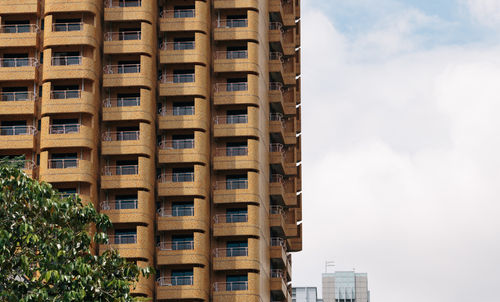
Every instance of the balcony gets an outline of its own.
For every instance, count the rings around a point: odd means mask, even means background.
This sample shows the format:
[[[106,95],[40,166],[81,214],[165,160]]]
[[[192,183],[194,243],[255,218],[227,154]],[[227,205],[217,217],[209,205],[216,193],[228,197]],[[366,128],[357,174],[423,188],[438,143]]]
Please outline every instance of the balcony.
[[[36,81],[37,77],[37,68],[39,65],[38,60],[32,57],[30,58],[0,58],[0,81]]]
[[[286,228],[286,223],[285,219],[286,215],[284,210],[283,207],[274,205],[270,207],[270,211],[269,222],[271,229],[273,229],[276,233],[281,235],[282,236],[284,235]]]
[[[195,132],[195,139],[171,140],[164,140],[159,143],[158,154],[158,162],[163,164],[184,163],[189,163],[208,164],[209,160],[208,151],[208,138],[206,133],[200,132]]]
[[[136,226],[137,232],[136,234],[128,235],[108,235],[108,244],[99,244],[99,252],[101,255],[104,251],[112,249],[118,251],[121,257],[127,258],[138,259],[143,259],[152,261],[154,251],[152,251],[150,247],[153,246],[153,233],[152,226],[148,227],[144,226]]]
[[[194,241],[188,241],[177,242],[167,241],[162,241],[156,245],[157,265],[177,265],[181,264],[204,265],[208,265],[208,260],[207,249],[209,248],[206,234],[199,232],[194,232],[193,235]]]
[[[220,147],[216,148],[213,163],[214,170],[259,170],[259,161],[258,140],[249,140],[248,146],[240,147]]]
[[[93,58],[81,56],[68,56],[56,57],[52,56],[50,64],[43,64],[43,77],[44,81],[67,79],[88,79],[95,81],[99,76],[98,71],[95,66],[95,61]],[[47,50],[43,52],[46,57],[50,57],[51,50]]]
[[[51,148],[59,148],[63,147],[67,148],[71,148],[75,147],[80,148],[86,148],[90,149],[95,148],[96,144],[94,130],[92,127],[86,125],[76,124],[49,125],[49,118],[45,116],[42,120],[40,148],[42,151]]]
[[[230,83],[216,83],[214,88],[214,105],[232,105],[236,104],[255,105],[259,106],[260,102],[259,97],[259,93],[258,89],[259,85],[259,80],[257,76],[249,74],[248,77],[248,82]]]
[[[279,237],[272,237],[270,243],[270,257],[273,261],[277,261],[280,266],[286,266],[288,262],[288,260],[286,248],[286,244],[285,240]]]
[[[47,182],[78,182],[95,183],[95,179],[94,166],[92,162],[88,160],[76,159],[48,159],[44,160],[44,153],[48,153],[42,151],[40,171],[40,180]],[[44,164],[45,161],[48,164]]]
[[[213,269],[216,271],[241,270],[260,270],[259,251],[259,246],[258,239],[251,239],[250,237],[248,247],[217,248],[213,252]]]
[[[166,32],[173,31],[177,32],[182,31],[192,31],[201,32],[206,34],[208,31],[209,25],[207,21],[209,17],[209,4],[204,1],[195,1],[195,9],[177,9],[165,10],[160,13],[159,24],[160,22],[160,32]]]
[[[102,1],[98,0],[45,0],[45,14],[47,15],[55,13],[83,12],[89,12],[99,17],[102,7]]]
[[[270,115],[269,130],[272,136],[277,137],[277,140],[282,141],[284,141],[285,135],[285,122],[282,114],[278,113],[271,113]]]
[[[240,236],[253,236],[257,237],[260,236],[259,216],[258,207],[254,206],[249,206],[249,210],[247,214],[219,214],[215,215],[214,220],[213,231],[215,237]]]
[[[138,0],[134,1],[114,0],[105,0],[104,3],[104,20],[109,21],[137,21],[135,20],[147,21],[150,23],[154,24],[156,13],[157,15],[157,8],[156,1],[150,0]]]
[[[170,130],[189,129],[205,131],[209,129],[209,123],[206,112],[207,100],[200,98],[195,98],[195,106],[172,107],[168,108],[164,107],[159,110],[158,122],[159,124],[158,128],[162,130]]]
[[[38,14],[39,1],[35,0],[25,0],[21,1],[15,0],[2,0],[0,3],[0,11],[3,14]]]
[[[254,203],[259,204],[261,200],[258,179],[259,175],[254,172],[248,172],[249,180],[229,181],[222,180],[216,181],[215,187],[213,193],[213,202],[216,204],[223,204],[246,203]]]
[[[253,43],[248,43],[249,47],[249,50],[227,51],[216,51],[215,56],[214,66],[214,70],[216,73],[225,72],[248,72],[257,73],[259,72],[258,57],[258,48],[257,44]]]
[[[269,42],[272,43],[278,43],[283,49],[284,39],[283,32],[284,34],[283,24],[279,22],[270,22],[269,25]]]
[[[181,173],[165,173],[160,175],[157,180],[158,196],[192,196],[207,197],[207,169],[205,166],[195,165],[195,172]]]
[[[159,231],[173,231],[188,230],[201,231],[203,232],[208,231],[209,225],[207,217],[208,213],[204,213],[203,208],[200,203],[202,201],[198,201],[195,206],[185,209],[160,208],[157,212],[157,227]]]
[[[281,298],[284,298],[288,296],[288,289],[285,275],[284,271],[277,269],[276,269],[271,270],[270,278],[271,276],[270,283],[270,288],[271,292],[273,292],[275,296],[277,296]]]
[[[214,8],[217,9],[250,9],[258,11],[259,9],[259,4],[258,0],[214,0]]]
[[[283,54],[280,52],[272,52],[270,53],[269,64],[269,71],[275,73],[279,73],[281,77],[282,75],[283,77],[284,71],[283,65],[284,61]]]
[[[80,22],[74,23],[54,23],[46,22],[46,29],[44,32],[44,46],[47,47],[74,45],[88,45],[94,47],[94,48],[98,46],[99,42],[97,38],[97,31],[95,25]]]
[[[34,172],[37,167],[34,161],[30,160],[18,160],[12,159],[14,160],[8,160],[8,162],[16,167],[20,168],[25,173],[30,177],[33,178],[34,176]]]
[[[136,295],[149,296],[149,297],[153,296],[153,292],[155,287],[154,284],[155,280],[153,275],[148,278],[143,277],[145,276],[140,275],[138,281],[134,284],[135,288],[130,288],[130,292],[133,296]],[[152,263],[150,263],[146,261],[137,261],[137,265],[140,267],[152,266]]]
[[[152,64],[152,58],[144,55],[141,55],[141,64],[119,64],[115,65],[111,64],[104,67],[103,81],[103,85],[105,88],[116,87],[133,87],[142,86],[151,89],[153,88],[155,76],[153,75],[156,71]]]
[[[37,97],[33,92],[25,91],[27,92],[6,92],[0,93],[0,115],[28,115],[32,116],[35,114],[35,110]]]
[[[215,282],[213,285],[213,302],[261,302],[259,287],[259,277],[258,273],[252,273],[248,272],[248,281],[220,282]]]
[[[95,105],[93,93],[87,91],[77,90],[51,90],[50,83],[45,83],[43,91],[43,100],[41,110],[42,115],[54,114],[77,113],[87,113],[95,115],[98,109]]]
[[[147,123],[140,123],[139,128],[141,130],[133,131],[107,131],[102,133],[102,147],[101,151],[102,155],[120,155],[133,154],[151,157],[155,151],[153,138],[151,134],[152,132],[151,125]]]
[[[283,19],[284,25],[288,27],[293,26],[295,26],[296,17],[295,14],[295,1],[289,1],[291,2],[284,3],[283,6],[283,14],[284,12]]]
[[[214,40],[219,41],[241,40],[248,41],[253,41],[257,42],[259,38],[258,31],[258,12],[248,10],[248,19],[221,19],[216,21],[214,32]]]
[[[130,165],[116,166],[108,165],[104,166],[101,176],[101,189],[114,189],[131,188],[151,190],[153,189],[153,168],[151,160],[145,157],[139,157],[139,165]]]
[[[296,85],[296,78],[295,63],[293,57],[292,59],[288,59],[284,61],[283,65],[283,69],[284,73],[283,76],[284,84],[289,86],[293,86]]]
[[[163,42],[160,44],[159,57],[160,64],[198,64],[207,65],[208,61],[206,54],[207,51],[206,46],[208,46],[207,37],[206,35],[195,33],[195,37],[194,41],[179,41]]]
[[[282,19],[284,15],[283,5],[281,0],[270,0],[269,3],[269,12],[271,13],[275,13],[279,14],[279,15]]]
[[[104,54],[127,54],[142,53],[152,55],[154,51],[153,44],[153,29],[151,24],[143,22],[141,25],[141,31],[131,31],[109,32],[104,33]]]
[[[287,239],[288,244],[289,242],[290,248],[290,252],[297,252],[302,250],[302,224],[299,224],[298,227],[298,236],[295,238]]]
[[[258,116],[256,112],[250,112],[249,114],[241,115],[219,115],[215,117],[214,122],[214,137],[259,137],[258,121],[257,123]]]
[[[38,26],[34,24],[20,24],[18,25],[0,25],[0,44],[3,47],[37,47],[37,35],[40,31]],[[0,3],[0,8],[2,6]]]
[[[140,89],[140,97],[113,97],[105,98],[102,103],[103,108],[102,112],[103,116],[103,121],[118,121],[129,120],[151,122],[154,120],[155,111],[151,91],[147,89]]]
[[[156,298],[159,300],[185,300],[183,299],[192,300],[208,301],[209,294],[207,290],[209,287],[208,280],[208,276],[205,268],[199,267],[193,267],[193,276],[181,277],[161,277],[156,280]]]
[[[296,43],[296,30],[295,28],[291,28],[283,32],[282,40],[283,42],[283,51],[286,56],[291,56],[295,55]]]
[[[12,150],[17,149],[34,149],[36,138],[35,136],[37,131],[35,127],[31,126],[0,126],[0,149]]]
[[[202,97],[206,98],[208,96],[207,79],[207,70],[205,66],[195,65],[195,72],[191,74],[175,74],[163,73],[160,78],[159,85],[159,96],[195,96]]]
[[[116,200],[113,195],[109,200],[106,196],[100,205],[100,212],[106,214],[114,224],[123,223],[139,223],[147,225],[152,224],[154,219],[153,208],[154,196],[151,192],[140,190],[137,193],[137,198],[122,200],[124,199]]]

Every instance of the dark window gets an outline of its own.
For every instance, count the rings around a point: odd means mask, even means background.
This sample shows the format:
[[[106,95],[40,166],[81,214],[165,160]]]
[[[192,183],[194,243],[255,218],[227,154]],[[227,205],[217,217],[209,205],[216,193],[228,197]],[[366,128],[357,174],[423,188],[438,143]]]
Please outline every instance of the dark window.
[[[137,233],[135,229],[132,229],[128,230],[115,230],[114,233],[114,244],[133,244],[137,242]]]
[[[229,223],[245,222],[248,220],[247,217],[248,214],[247,209],[243,209],[239,208],[241,209],[227,209],[226,212],[226,222]]]
[[[226,276],[226,290],[229,291],[247,290],[248,288],[248,276],[246,275],[230,275]]]
[[[195,77],[194,70],[174,70],[174,75],[173,82],[176,83],[184,83],[193,82],[195,81]]]
[[[226,257],[248,256],[248,242],[246,241],[230,241],[226,243]]]
[[[194,101],[190,102],[174,102],[173,105],[173,114],[174,116],[187,115],[194,115]]]
[[[227,143],[226,144],[226,156],[244,156],[248,155],[248,149],[247,142],[229,142]]]
[[[29,99],[28,88],[26,87],[4,87],[3,89],[2,87],[1,101],[24,101]]]
[[[51,96],[52,99],[65,99],[80,98],[80,89],[78,85],[67,85],[65,86],[54,86],[52,87]]]
[[[140,71],[140,61],[119,61],[118,64],[118,73],[139,73]]]
[[[28,54],[4,54],[3,57],[2,65],[0,66],[7,67],[22,67],[29,66],[29,61]]]
[[[140,7],[141,5],[141,0],[120,0],[119,3],[119,7]]]
[[[119,31],[119,40],[140,40],[141,38],[141,29],[139,28],[120,28]]]
[[[174,50],[187,50],[194,49],[195,47],[195,43],[194,38],[174,38],[174,44],[173,42],[174,48]]]
[[[172,281],[172,286],[188,285],[192,285],[193,283],[193,271],[191,270],[173,270],[171,271]]]
[[[173,171],[172,180],[174,182],[193,182],[194,180],[194,168],[175,168],[171,170]]]
[[[139,106],[140,106],[140,93],[131,93],[129,94],[117,94],[117,107]]]
[[[24,33],[31,32],[31,28],[30,21],[28,20],[20,20],[18,21],[5,21],[3,27],[2,25],[3,33]]]
[[[175,6],[174,9],[174,18],[191,18],[195,17],[195,6]]]
[[[238,124],[242,123],[244,124],[248,123],[248,119],[247,110],[228,110],[226,114],[226,123],[229,124]]]
[[[172,202],[172,216],[194,216],[194,206],[193,202]]]
[[[136,209],[137,207],[137,194],[135,195],[116,195],[115,198],[115,209],[120,209],[118,210],[125,209]]]
[[[190,149],[194,148],[194,135],[173,135],[172,138],[172,148],[175,149]]]
[[[74,19],[56,19],[53,25],[53,31],[60,32],[76,31],[80,31],[82,26],[81,22],[82,22],[80,18],[76,18]]]
[[[194,249],[194,239],[193,235],[173,235],[172,238],[172,250],[190,250]]]
[[[243,189],[247,189],[248,187],[248,180],[247,175],[227,175],[226,178],[226,189],[228,190]]]

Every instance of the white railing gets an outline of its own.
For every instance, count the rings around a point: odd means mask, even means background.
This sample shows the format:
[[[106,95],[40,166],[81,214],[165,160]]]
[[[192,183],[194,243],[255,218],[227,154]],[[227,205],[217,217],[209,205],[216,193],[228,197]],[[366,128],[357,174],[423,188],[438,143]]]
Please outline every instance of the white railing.
[[[279,82],[270,82],[269,89],[271,91],[283,91],[283,84]]]
[[[178,140],[164,140],[159,143],[159,146],[161,150],[172,150],[189,149],[193,149],[194,147],[194,139],[182,139]]]
[[[277,269],[272,269],[270,275],[271,278],[282,278],[282,279],[284,278],[284,274],[283,270]]]
[[[140,73],[141,69],[141,65],[139,64],[121,64],[119,65],[106,65],[103,69],[104,73],[107,74],[116,74],[135,73]]]
[[[158,176],[158,179],[160,183],[167,183],[188,182],[194,182],[194,172],[184,172],[182,173],[164,173]]]
[[[64,124],[58,125],[52,124],[54,125],[50,125],[49,130],[49,134],[64,134],[79,133],[81,125],[79,124]]]
[[[216,258],[221,257],[235,257],[248,256],[248,247],[233,247],[231,248],[216,248],[214,251],[214,255]]]
[[[276,152],[285,153],[284,145],[279,143],[271,143],[270,146],[269,151],[272,153]]]
[[[36,100],[36,96],[37,95],[32,92],[25,91],[22,91],[18,92],[4,92],[0,93],[0,101],[32,101]]]
[[[136,199],[122,199],[124,200],[107,201],[103,201],[101,204],[101,210],[120,210],[133,209],[137,209],[138,207],[138,200]]]
[[[140,138],[140,131],[107,131],[109,132],[104,132],[102,135],[102,140],[105,141],[124,141],[139,140]]]
[[[157,245],[158,249],[162,251],[166,251],[185,250],[193,250],[194,248],[194,241],[192,240],[190,241],[167,241],[159,242]]]
[[[37,67],[38,65],[38,61],[36,58],[30,57],[32,58],[0,58],[0,67],[12,68],[13,67]]]
[[[283,123],[284,122],[283,115],[280,113],[271,113],[269,119],[271,121],[278,121]]]
[[[195,49],[195,41],[182,41],[174,42],[176,41],[172,42],[162,42],[160,45],[160,50],[190,50]]]
[[[241,179],[243,180],[237,180],[217,181],[216,184],[216,189],[219,190],[231,190],[244,189],[248,189],[248,180]]]
[[[75,22],[71,23],[53,23],[52,27],[52,31],[55,32],[66,32],[77,31],[81,31],[83,24],[82,22]]]
[[[222,19],[216,21],[217,23],[217,27],[220,28],[237,28],[248,27],[248,19]]]
[[[248,147],[246,146],[242,146],[240,147],[226,147],[216,148],[216,156],[230,156],[228,157],[237,156],[244,156],[248,155]]]
[[[195,18],[196,14],[195,9],[178,9],[174,10],[164,10],[160,12],[160,17],[163,18]]]
[[[214,216],[214,223],[218,224],[221,223],[233,223],[248,222],[248,214],[244,213],[240,213],[242,214],[218,214]]]
[[[159,109],[159,114],[162,116],[177,116],[190,115],[194,115],[195,113],[195,106],[183,106],[181,107],[174,107],[171,109],[167,109],[163,107]]]
[[[105,32],[104,37],[105,41],[118,41],[137,40],[141,40],[141,31],[122,31],[118,32]]]
[[[18,33],[16,34],[23,33],[32,33],[40,31],[38,25],[32,24],[13,24],[11,25],[0,25],[0,33]]]
[[[115,8],[134,7],[139,7],[142,5],[142,1],[140,0],[105,0],[105,7],[108,8]]]
[[[214,120],[215,124],[221,125],[222,124],[247,124],[248,122],[248,116],[247,114],[243,114],[241,115],[232,115],[216,116]]]
[[[248,89],[248,83],[246,82],[238,82],[236,83],[216,83],[215,86],[215,92],[230,92],[247,91]]]
[[[51,169],[59,169],[74,168],[78,168],[79,164],[79,159],[51,159],[49,160],[48,161],[48,168]]]
[[[108,244],[133,244],[137,243],[137,235],[135,234],[124,234],[122,235],[108,235]]]
[[[103,102],[103,107],[107,108],[116,107],[125,107],[140,106],[140,97],[125,97],[123,98],[106,98]]]
[[[223,291],[239,291],[248,290],[248,281],[234,281],[232,282],[218,282],[214,283],[214,291],[218,292]]]
[[[160,82],[162,83],[166,83],[173,84],[171,83],[177,84],[186,83],[190,83],[195,82],[195,74],[193,73],[191,74],[162,74],[160,78]]]
[[[177,217],[190,216],[194,216],[194,205],[190,207],[176,208],[172,209],[172,208],[167,209],[163,208],[158,209],[157,212],[160,217]]]
[[[189,285],[193,285],[193,276],[174,276],[170,277],[161,277],[156,280],[158,286],[178,286]]]
[[[221,60],[228,59],[230,60],[235,59],[247,59],[248,57],[248,51],[246,50],[237,50],[233,51],[217,51],[216,54],[215,58]]]
[[[138,175],[138,165],[123,165],[119,166],[105,166],[103,169],[102,174],[103,176],[124,175]]]
[[[81,98],[81,90],[52,90],[50,94],[51,99],[77,99]]]
[[[33,135],[37,133],[36,127],[32,126],[26,126],[22,125],[20,126],[0,126],[0,135],[4,136],[19,135]]]

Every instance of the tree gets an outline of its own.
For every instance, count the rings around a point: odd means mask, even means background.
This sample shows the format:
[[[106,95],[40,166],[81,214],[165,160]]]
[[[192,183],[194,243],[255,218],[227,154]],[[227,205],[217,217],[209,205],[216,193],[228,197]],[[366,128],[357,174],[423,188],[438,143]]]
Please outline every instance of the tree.
[[[63,198],[50,184],[30,179],[16,164],[0,159],[0,301],[135,301],[130,295],[130,288],[138,279],[141,273],[147,277],[152,273],[152,268],[141,268],[119,256],[116,251],[110,250],[98,255],[92,254],[92,244],[106,243],[108,239],[105,231],[113,225],[106,215],[98,213],[92,204],[84,205],[77,196]],[[88,231],[91,226],[95,231],[92,237]]]

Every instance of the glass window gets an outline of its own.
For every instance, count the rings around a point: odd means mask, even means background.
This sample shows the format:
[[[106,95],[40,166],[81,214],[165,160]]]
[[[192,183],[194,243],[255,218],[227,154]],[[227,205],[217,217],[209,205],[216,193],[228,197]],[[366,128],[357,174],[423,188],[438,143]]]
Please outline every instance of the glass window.
[[[193,202],[173,202],[172,205],[172,216],[194,216],[194,206]]]

